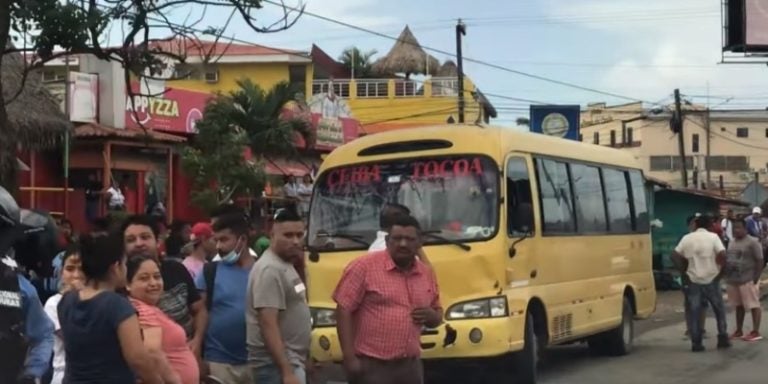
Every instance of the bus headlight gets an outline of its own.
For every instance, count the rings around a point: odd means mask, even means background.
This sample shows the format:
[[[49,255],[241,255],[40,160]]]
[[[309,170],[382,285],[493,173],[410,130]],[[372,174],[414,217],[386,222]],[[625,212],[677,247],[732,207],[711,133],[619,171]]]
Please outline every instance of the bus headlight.
[[[504,296],[496,297],[470,301],[459,303],[454,305],[448,309],[446,317],[449,320],[471,319],[484,318],[506,317],[508,313],[507,298]]]
[[[318,308],[310,308],[311,313],[312,325],[315,327],[331,327],[336,326],[335,311],[334,309]]]

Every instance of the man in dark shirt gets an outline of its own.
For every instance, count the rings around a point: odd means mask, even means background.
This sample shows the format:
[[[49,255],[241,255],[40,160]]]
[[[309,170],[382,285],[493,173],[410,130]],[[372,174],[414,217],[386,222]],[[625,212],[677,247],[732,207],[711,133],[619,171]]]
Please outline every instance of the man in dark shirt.
[[[201,349],[208,318],[207,310],[190,274],[181,262],[173,260],[161,260],[161,273],[164,283],[164,291],[157,306],[172,319],[185,329],[194,353],[200,358]],[[126,254],[130,257],[138,255],[144,255],[158,259],[158,231],[155,221],[146,216],[137,215],[129,217],[122,226],[122,230]]]

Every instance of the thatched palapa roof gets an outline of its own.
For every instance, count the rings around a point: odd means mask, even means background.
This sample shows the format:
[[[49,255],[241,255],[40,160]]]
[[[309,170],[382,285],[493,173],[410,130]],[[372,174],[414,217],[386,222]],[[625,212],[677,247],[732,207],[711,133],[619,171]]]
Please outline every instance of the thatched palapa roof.
[[[447,60],[437,71],[436,76],[441,77],[456,77],[458,74],[458,68],[456,64],[451,60]]]
[[[31,72],[23,83],[23,89],[17,98],[6,104],[12,137],[18,140],[20,145],[26,149],[39,150],[53,147],[62,141],[64,132],[71,127],[55,98],[44,88],[39,72]],[[2,70],[0,74],[3,86],[2,101],[9,100],[22,88],[23,74],[25,66],[23,56],[18,53],[11,53],[0,56],[2,63]]]
[[[439,67],[439,60],[425,52],[407,25],[400,35],[397,41],[388,53],[374,64],[373,68],[375,72],[386,74],[403,73],[407,75],[414,74],[432,74],[436,73]]]

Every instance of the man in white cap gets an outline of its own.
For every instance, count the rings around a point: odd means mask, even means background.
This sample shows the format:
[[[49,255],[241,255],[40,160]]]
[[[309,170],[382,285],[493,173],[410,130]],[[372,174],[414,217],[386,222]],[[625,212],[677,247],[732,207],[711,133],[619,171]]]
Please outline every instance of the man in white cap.
[[[746,219],[747,229],[750,236],[754,237],[761,241],[764,239],[765,227],[762,220],[762,209],[759,207],[754,207],[752,211],[752,215]]]

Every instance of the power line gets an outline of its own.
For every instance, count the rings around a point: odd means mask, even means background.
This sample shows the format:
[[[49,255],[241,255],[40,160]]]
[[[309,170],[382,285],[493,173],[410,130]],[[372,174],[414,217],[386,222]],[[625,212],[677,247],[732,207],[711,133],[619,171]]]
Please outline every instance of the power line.
[[[550,78],[517,70],[488,62],[471,58],[463,57],[464,61],[471,62],[480,65],[506,72],[534,79],[559,85],[589,92],[613,97],[626,100],[646,102],[652,104],[644,100],[604,91],[576,84]],[[303,14],[309,16],[328,22],[371,34],[384,38],[396,41],[400,40],[396,37],[392,36],[342,21],[332,18],[316,14],[305,10]],[[452,57],[456,57],[455,53],[439,49],[426,46],[419,46],[423,49]],[[286,8],[295,11],[301,11],[301,9],[276,2],[272,0],[263,0],[264,3]]]

